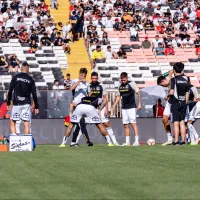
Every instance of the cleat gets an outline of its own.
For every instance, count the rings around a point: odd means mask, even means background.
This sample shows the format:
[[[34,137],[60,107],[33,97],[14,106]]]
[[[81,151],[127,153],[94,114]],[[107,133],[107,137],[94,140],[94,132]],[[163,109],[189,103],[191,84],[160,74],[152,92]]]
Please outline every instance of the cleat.
[[[139,146],[141,145],[137,142],[135,142],[135,144],[134,142],[132,146]]]
[[[93,143],[90,141],[87,142],[88,146],[93,146]]]
[[[114,146],[122,146],[117,143],[114,143]]]
[[[120,146],[130,146],[130,144],[124,143]]]
[[[161,145],[161,146],[165,146],[172,145],[172,141],[168,141],[166,142]]]
[[[64,144],[60,144],[62,145],[60,145],[58,146],[62,148],[66,146]]]
[[[75,144],[70,144],[70,147],[81,147],[77,144],[79,143],[73,143]]]
[[[180,145],[185,145],[185,144],[184,140],[183,142],[180,142]]]
[[[108,148],[109,147],[115,146],[112,144],[108,144]]]
[[[172,145],[179,145],[179,142],[172,142]]]
[[[191,147],[192,146],[198,145],[198,143],[190,143]]]

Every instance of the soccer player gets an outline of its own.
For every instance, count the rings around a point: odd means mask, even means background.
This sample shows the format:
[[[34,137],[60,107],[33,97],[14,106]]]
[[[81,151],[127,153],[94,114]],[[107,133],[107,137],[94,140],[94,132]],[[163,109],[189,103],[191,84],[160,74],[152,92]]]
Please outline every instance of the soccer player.
[[[164,128],[166,132],[167,136],[167,142],[163,143],[162,146],[171,145],[173,141],[172,135],[171,133],[171,129],[169,121],[170,115],[171,113],[170,108],[171,110],[171,105],[168,100],[168,97],[166,97],[166,103],[165,108],[163,114],[162,123],[163,121]],[[169,90],[170,85],[170,81],[172,77],[173,73],[173,70],[170,70],[170,71],[164,74],[163,75],[163,76],[158,77],[157,82],[157,84],[164,87],[168,87]]]
[[[108,141],[108,146],[114,146],[111,141],[109,136],[103,124],[101,124],[101,122],[97,109],[97,108],[101,103],[101,108],[99,109],[102,109],[106,102],[103,102],[102,104],[102,100],[98,98],[90,96],[91,97],[83,97],[80,104],[76,106],[76,109],[74,110],[70,119],[70,123],[67,129],[63,138],[62,145],[61,143],[60,147],[65,147],[65,145],[70,135],[75,124],[80,123],[80,121],[83,116],[87,116],[91,124],[96,124],[97,127],[100,131],[103,136],[106,137],[107,143]]]
[[[29,71],[29,67],[28,63],[24,62],[22,65],[21,69],[21,73],[18,74],[13,77],[11,81],[8,93],[7,105],[9,110],[11,111],[10,124],[10,128],[11,134],[16,134],[16,122],[22,120],[24,123],[24,134],[30,134],[31,114],[31,110],[35,110],[35,114],[39,114],[39,107],[35,83],[34,79],[28,75]],[[33,98],[34,103],[33,105],[35,106],[31,106],[31,93]],[[11,105],[11,99],[13,103],[12,107]]]
[[[169,101],[171,104],[171,120],[174,126],[174,130],[175,138],[173,144],[174,145],[180,144],[181,145],[185,144],[186,129],[185,122],[185,118],[187,105],[189,98],[189,87],[187,77],[186,78],[182,75],[183,69],[183,64],[179,62],[174,64],[173,68],[175,77],[171,79],[169,94],[170,98],[169,97]],[[179,135],[179,131],[181,134],[181,142],[179,143],[178,139]]]
[[[98,81],[98,73],[94,72],[92,72],[91,77],[90,89],[91,93],[94,97],[96,97],[100,99],[104,99],[106,103],[106,104],[102,109],[99,114],[100,114],[100,117],[101,121],[106,128],[107,131],[112,140],[112,141],[115,146],[119,146],[118,142],[117,142],[113,131],[110,124],[108,117],[108,103],[106,91],[104,87]],[[71,142],[77,142],[75,135],[75,132],[73,136],[73,141]],[[88,130],[84,129],[84,133],[85,132]],[[82,128],[84,128],[84,126],[82,123]],[[77,135],[77,132],[76,133]]]
[[[129,124],[131,124],[135,134],[135,141],[133,144],[133,146],[139,146],[139,137],[138,128],[136,120],[136,117],[137,109],[140,110],[141,108],[141,97],[140,92],[134,81],[128,81],[128,75],[126,72],[122,72],[120,76],[121,82],[118,89],[117,97],[112,107],[112,112],[113,112],[120,99],[122,98],[122,119],[124,126],[125,131],[126,143],[122,144],[125,146],[130,146],[130,133]],[[135,97],[135,92],[138,96],[138,106],[136,106]]]
[[[190,79],[188,76],[189,88],[189,99],[188,108],[188,113],[186,113],[186,117],[185,120],[187,124],[187,128],[189,139],[188,137],[188,142],[191,142],[191,145],[197,145],[199,142],[199,136],[196,130],[193,125],[194,121],[195,123],[195,118],[200,111],[199,93],[198,92],[197,88],[192,85],[190,81]]]

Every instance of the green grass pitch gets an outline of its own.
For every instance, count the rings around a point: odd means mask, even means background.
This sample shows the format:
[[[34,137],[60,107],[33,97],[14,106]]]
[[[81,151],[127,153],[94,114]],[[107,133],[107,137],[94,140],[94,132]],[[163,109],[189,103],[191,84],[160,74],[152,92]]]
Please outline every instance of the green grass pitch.
[[[154,146],[126,147],[108,147],[104,145],[97,145],[90,147],[83,145],[79,148],[72,147],[60,148],[55,145],[37,145],[35,152],[18,152],[0,153],[0,199],[95,199],[200,199],[200,150],[199,146],[174,146],[162,147],[159,145]]]

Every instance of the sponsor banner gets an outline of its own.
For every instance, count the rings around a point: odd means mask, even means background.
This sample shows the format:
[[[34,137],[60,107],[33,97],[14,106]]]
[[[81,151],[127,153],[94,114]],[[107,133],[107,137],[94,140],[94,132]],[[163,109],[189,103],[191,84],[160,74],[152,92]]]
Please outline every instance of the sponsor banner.
[[[9,140],[9,151],[14,151],[12,152],[19,151],[32,151],[33,148],[32,143],[32,135],[30,134],[26,135],[10,135]]]

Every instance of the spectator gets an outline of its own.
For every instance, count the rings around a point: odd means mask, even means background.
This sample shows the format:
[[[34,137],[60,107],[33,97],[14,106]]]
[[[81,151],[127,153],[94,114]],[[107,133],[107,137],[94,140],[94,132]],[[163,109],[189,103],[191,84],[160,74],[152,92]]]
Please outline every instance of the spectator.
[[[156,47],[156,54],[157,56],[161,56],[164,55],[164,48],[163,43],[159,42],[161,43],[158,43],[158,47]]]
[[[110,15],[109,15],[106,20],[105,20],[103,24],[105,27],[106,28],[113,28],[114,24],[113,20],[112,20]]]
[[[190,35],[187,35],[185,39],[183,41],[183,47],[186,48],[192,48],[194,44],[194,42],[190,39]]]
[[[12,28],[11,26],[10,31],[8,31],[8,38],[11,39],[17,39],[18,38],[18,34],[16,30],[14,30],[13,26]]]
[[[122,23],[120,23],[118,18],[116,18],[115,21],[115,23],[113,27],[115,31],[120,31],[122,28]]]
[[[172,47],[175,48],[182,48],[183,46],[182,47],[182,43],[181,39],[180,39],[178,34],[176,34],[174,39],[172,41]]]
[[[159,43],[163,44],[164,46],[163,39],[161,39],[160,40],[159,35],[156,35],[154,39],[152,41],[152,45],[153,49],[156,49],[157,48]]]
[[[170,43],[171,45],[173,38],[172,40],[171,35],[166,35],[168,36],[163,38],[164,40],[164,46],[167,47],[168,47],[168,43]]]
[[[94,69],[95,63],[104,63],[105,61],[105,56],[103,50],[102,51],[101,46],[97,45],[96,48],[97,49],[92,52],[92,61],[93,67]]]
[[[107,51],[105,53],[105,59],[117,59],[118,57],[116,53],[114,52],[112,52],[111,47],[112,46],[107,46]]]
[[[48,36],[47,33],[44,33],[44,35],[40,40],[40,45],[43,46],[51,46],[51,40]]]
[[[59,32],[57,32],[57,36],[55,38],[53,42],[54,46],[63,46],[64,42],[62,36],[61,38],[61,33]]]
[[[14,72],[12,71],[17,72],[18,72],[19,64],[19,60],[18,60],[16,55],[14,54],[10,55],[9,54],[8,59],[9,71],[7,72]]]
[[[146,40],[142,41],[141,47],[145,49],[149,49],[151,46],[150,40],[149,42],[147,35],[146,37],[145,35],[145,39]]]
[[[18,36],[20,42],[23,43],[28,43],[29,41],[29,35],[25,29],[22,29],[22,30]]]
[[[151,17],[154,12],[154,9],[149,1],[147,4],[147,6],[148,7],[144,8],[143,12],[147,13],[148,12]]]
[[[64,87],[66,90],[70,90],[70,86],[72,85],[72,80],[70,78],[70,74],[68,74],[70,73],[66,74],[66,79],[64,81]]]
[[[133,41],[138,41],[139,40],[138,35],[137,29],[136,28],[136,24],[134,24],[129,28],[130,32],[130,36],[131,36],[130,40]]]
[[[200,37],[198,34],[196,37],[196,41],[195,39],[194,44],[196,49],[196,53],[199,59],[200,59]]]
[[[39,38],[37,34],[35,29],[30,30],[32,31],[31,36],[30,34],[30,39],[31,41],[34,40],[38,43],[39,42]]]
[[[154,27],[153,22],[148,19],[146,23],[144,24],[145,34],[147,30],[154,30]]]
[[[127,14],[127,12],[124,12],[124,13],[121,19],[124,24],[127,20],[130,22],[134,19],[130,16],[132,15]]]
[[[57,11],[58,9],[58,5],[57,0],[51,0],[51,9],[54,10],[54,7]]]
[[[167,27],[166,28],[165,33],[169,35],[174,34],[175,31],[173,25],[172,27],[172,23],[169,23]]]
[[[1,41],[2,39],[6,39],[7,37],[7,33],[4,26],[2,26],[0,33],[0,37]]]
[[[164,54],[167,55],[174,55],[175,53],[171,43],[169,42],[167,46],[167,48],[165,48]]]
[[[121,48],[123,47],[120,47],[118,53],[117,51],[118,59],[126,59],[127,57],[125,51]]]
[[[107,33],[105,32],[103,32],[102,39],[100,43],[102,45],[106,45],[110,44]],[[98,41],[95,42],[98,43]]]
[[[8,68],[8,64],[5,59],[4,56],[0,56],[0,69],[4,68]]]
[[[32,40],[29,47],[30,47],[29,52],[30,53],[35,53],[37,51],[38,47],[38,45],[35,40]]]
[[[58,90],[61,89],[60,84],[58,80],[54,80],[54,85],[52,89],[54,90]]]
[[[153,116],[156,117],[163,117],[163,113],[165,108],[162,104],[161,101],[161,99],[158,99],[155,105],[153,105]]]

